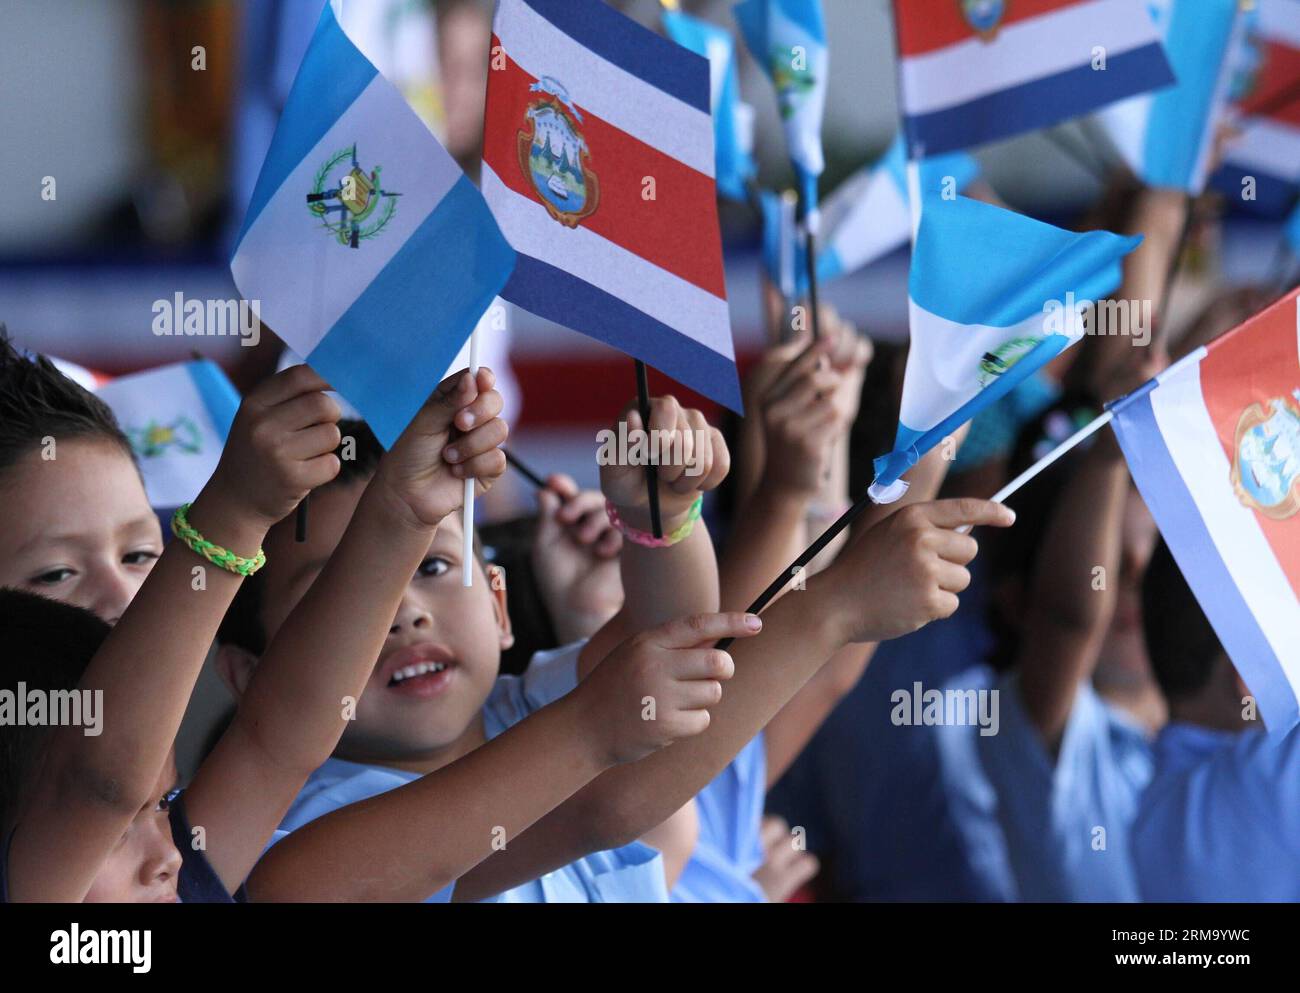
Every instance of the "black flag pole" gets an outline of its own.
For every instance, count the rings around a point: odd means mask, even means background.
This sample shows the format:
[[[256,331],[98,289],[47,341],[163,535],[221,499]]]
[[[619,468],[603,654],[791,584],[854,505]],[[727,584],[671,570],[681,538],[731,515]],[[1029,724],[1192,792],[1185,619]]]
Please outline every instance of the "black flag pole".
[[[547,483],[540,475],[520,459],[509,449],[503,446],[502,450],[509,465],[519,473],[539,490],[547,488]]]
[[[637,386],[638,404],[643,427],[647,434],[647,449],[646,476],[652,531],[655,538],[663,538],[662,522],[660,513],[657,468],[649,458],[650,403],[647,367],[641,359],[635,359]]]

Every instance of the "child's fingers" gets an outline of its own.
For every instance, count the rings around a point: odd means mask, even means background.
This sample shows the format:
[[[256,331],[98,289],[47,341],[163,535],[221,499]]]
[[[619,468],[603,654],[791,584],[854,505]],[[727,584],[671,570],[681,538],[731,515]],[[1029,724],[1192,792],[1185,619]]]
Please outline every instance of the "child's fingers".
[[[622,534],[612,526],[608,526],[598,541],[593,547],[596,555],[601,558],[608,559],[615,558],[621,553],[623,542]]]
[[[278,405],[267,414],[267,422],[277,430],[287,432],[294,432],[316,425],[327,423],[335,423],[341,418],[342,412],[338,403],[324,392],[310,392],[297,396]]]
[[[450,470],[453,476],[460,479],[472,477],[482,480],[497,478],[504,474],[507,464],[504,453],[497,447],[452,466]]]
[[[508,425],[501,418],[493,418],[456,439],[444,448],[443,453],[444,460],[452,464],[464,463],[490,450],[497,448],[506,441],[509,433]]]
[[[652,398],[649,423],[649,430],[660,433],[660,437],[668,436],[677,428],[680,411],[678,402],[675,397],[669,396]]]
[[[331,452],[300,463],[296,473],[299,483],[307,489],[315,489],[332,481],[338,474],[341,468],[341,462],[335,453]]]
[[[477,375],[477,385],[480,392],[486,392],[494,389],[497,381],[495,374],[488,366],[480,366]]]
[[[276,406],[304,393],[326,391],[331,389],[330,385],[309,366],[305,364],[299,364],[281,371],[263,381],[249,392],[247,399],[264,407]]]
[[[609,521],[602,505],[593,509],[583,516],[571,532],[578,543],[583,546],[589,546],[596,542],[610,527]]]
[[[789,826],[785,819],[776,815],[765,815],[761,821],[760,832],[761,843],[764,851],[769,852],[776,847],[783,844],[789,837]]]
[[[676,692],[678,710],[706,710],[717,705],[722,700],[723,690],[722,683],[716,680],[702,679],[684,683],[679,686]]]
[[[335,423],[321,423],[293,432],[287,436],[281,449],[283,455],[294,460],[307,461],[320,455],[335,452],[341,441],[341,432]]]
[[[719,486],[728,475],[730,467],[730,452],[721,431],[710,426],[709,431],[710,439],[711,465],[703,480],[699,485],[698,489],[705,492],[710,491]]]
[[[739,612],[727,612],[690,615],[672,620],[646,632],[644,636],[653,643],[665,648],[691,648],[729,638],[750,637],[762,630],[762,620],[756,615]]]
[[[545,479],[547,489],[558,495],[564,501],[570,500],[579,493],[579,488],[574,480],[566,474],[560,473],[553,473]]]
[[[944,560],[964,566],[973,561],[978,553],[978,542],[968,535],[952,531],[940,531],[935,547],[936,551]]]
[[[937,565],[936,576],[936,583],[940,589],[950,593],[960,593],[969,587],[971,580],[970,572],[964,567],[948,561],[942,561]]]
[[[1009,527],[1015,522],[1015,513],[1008,507],[991,501],[972,498],[955,498],[916,505],[919,512],[936,527],[954,529],[961,525]]]
[[[708,648],[679,651],[674,656],[674,670],[676,678],[683,681],[708,680],[728,680],[734,675],[735,669],[734,660],[726,650]]]
[[[468,406],[457,412],[454,419],[455,426],[462,431],[468,431],[477,425],[497,417],[501,412],[504,406],[504,401],[500,393],[495,390],[489,390],[485,392],[480,392]]]
[[[594,514],[604,519],[605,498],[599,491],[581,491],[564,502],[557,518],[573,532],[580,531],[587,518]]]

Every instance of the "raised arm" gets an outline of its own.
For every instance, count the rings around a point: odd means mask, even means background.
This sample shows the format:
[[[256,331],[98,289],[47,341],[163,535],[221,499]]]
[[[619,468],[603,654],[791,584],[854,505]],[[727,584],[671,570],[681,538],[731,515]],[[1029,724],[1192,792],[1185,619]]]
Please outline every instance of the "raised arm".
[[[185,797],[189,823],[205,827],[207,859],[231,892],[243,882],[309,774],[330,756],[346,726],[345,699],[358,700],[373,669],[411,576],[417,571],[439,523],[463,504],[463,478],[475,477],[484,493],[506,468],[500,447],[508,428],[498,416],[503,404],[490,369],[482,368],[476,378],[465,371],[445,379],[382,461],[333,556],[279,630],[255,670],[233,721],[195,777]],[[457,459],[449,461],[446,450],[454,443]]]
[[[73,902],[83,900],[102,864],[139,810],[157,797],[151,795],[174,739],[215,632],[243,578],[204,561],[179,540],[171,542],[83,675],[81,687],[103,692],[103,734],[85,738],[79,728],[65,727],[52,733],[36,788],[19,813],[9,852],[9,890],[14,901]],[[270,525],[290,512],[311,488],[335,476],[338,406],[321,391],[329,387],[305,365],[274,376],[244,399],[215,475],[192,504],[187,519],[205,538],[249,559],[255,555]]]

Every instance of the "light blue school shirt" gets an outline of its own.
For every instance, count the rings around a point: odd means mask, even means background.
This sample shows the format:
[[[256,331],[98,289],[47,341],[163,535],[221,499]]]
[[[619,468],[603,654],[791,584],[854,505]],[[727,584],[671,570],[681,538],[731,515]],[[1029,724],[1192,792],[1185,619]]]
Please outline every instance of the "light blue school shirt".
[[[766,902],[766,895],[752,876],[765,860],[761,837],[761,822],[766,792],[766,757],[764,740],[761,732],[695,798],[699,827],[698,839],[691,856],[671,892],[672,902],[704,903]]]
[[[999,680],[1000,733],[978,739],[981,758],[997,796],[997,809],[1021,900],[1032,902],[1134,902],[1140,899],[1127,841],[1142,793],[1152,775],[1152,749],[1142,728],[1100,698],[1089,683],[1079,686],[1055,760],[1048,752],[1023,706],[1018,676],[1012,672]]]
[[[1130,845],[1141,897],[1146,901],[1205,902],[1221,901],[1300,902],[1300,728],[1284,733],[1218,731],[1175,721],[1162,730],[1155,745],[1155,774],[1142,798]]]
[[[635,842],[617,849],[592,853],[538,879],[503,892],[483,902],[530,903],[667,902],[667,892],[661,853],[642,842]],[[565,695],[577,685],[577,660],[585,641],[534,655],[522,676],[499,676],[483,708],[486,737],[490,740],[541,708]],[[309,778],[280,826],[286,833],[332,810],[393,789],[420,778],[416,773],[331,758]],[[450,886],[430,897],[426,902],[449,902],[455,886]]]

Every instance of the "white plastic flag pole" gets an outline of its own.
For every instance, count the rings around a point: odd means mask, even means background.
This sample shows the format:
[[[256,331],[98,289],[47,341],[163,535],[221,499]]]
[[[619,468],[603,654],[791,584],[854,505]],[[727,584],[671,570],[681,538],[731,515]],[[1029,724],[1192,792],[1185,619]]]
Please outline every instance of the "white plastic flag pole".
[[[915,245],[921,217],[921,188],[919,162],[916,158],[909,157],[906,166],[906,177],[911,218],[912,236],[912,241]]]
[[[1093,434],[1111,422],[1113,418],[1113,410],[1107,410],[1088,424],[1081,428],[1055,448],[1006,484],[990,498],[993,503],[1003,503],[1023,486]],[[971,529],[968,524],[957,529],[959,533],[968,533]]]
[[[474,555],[474,514],[475,478],[471,476],[464,479],[463,512],[463,548],[462,559],[463,585],[466,589],[472,586]],[[469,370],[472,377],[477,381],[478,364],[478,328],[476,327],[470,338]]]

